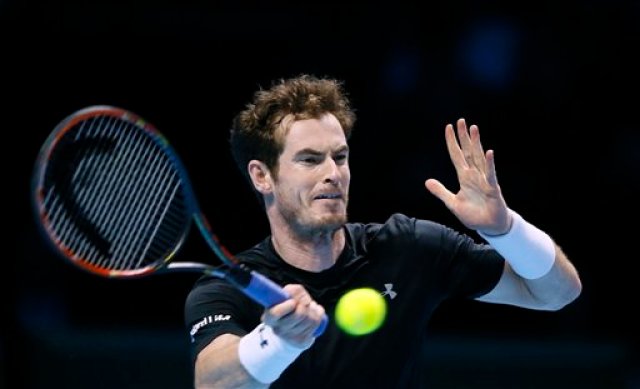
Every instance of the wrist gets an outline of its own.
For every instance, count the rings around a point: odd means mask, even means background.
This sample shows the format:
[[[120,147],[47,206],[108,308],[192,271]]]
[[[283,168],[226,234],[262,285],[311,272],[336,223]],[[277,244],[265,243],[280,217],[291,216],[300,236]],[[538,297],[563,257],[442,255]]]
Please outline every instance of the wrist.
[[[276,334],[271,327],[261,322],[254,330],[247,334],[240,340],[238,348],[238,354],[240,362],[248,373],[258,381],[265,384],[269,384],[275,381],[290,364],[304,351],[311,346],[312,342],[306,347],[300,348],[295,346],[287,342]]]
[[[493,236],[478,231],[478,234],[483,238],[497,251],[502,255],[516,273],[524,278],[531,279],[537,279],[547,274],[552,267],[555,261],[555,244],[547,234],[525,220],[518,214],[512,210],[509,210],[511,218],[511,227],[505,234]]]

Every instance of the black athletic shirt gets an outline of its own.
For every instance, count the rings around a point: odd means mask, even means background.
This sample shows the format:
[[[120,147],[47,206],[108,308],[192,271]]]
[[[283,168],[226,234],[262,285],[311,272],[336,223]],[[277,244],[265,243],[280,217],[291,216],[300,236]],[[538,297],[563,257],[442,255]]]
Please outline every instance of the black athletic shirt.
[[[502,274],[504,259],[488,245],[477,244],[469,237],[437,223],[394,214],[384,223],[350,223],[346,225],[346,246],[334,266],[321,272],[310,272],[288,265],[275,251],[269,237],[251,249],[236,255],[241,261],[281,285],[296,283],[304,285],[315,300],[325,308],[330,322],[325,332],[284,371],[271,388],[422,388],[418,362],[429,318],[442,301],[449,298],[475,298],[492,290]],[[264,309],[224,281],[213,277],[201,277],[187,297],[185,308],[185,323],[191,335],[193,358],[217,336],[227,333],[243,336],[259,324]],[[354,337],[346,334],[337,328],[332,316],[338,298],[348,290],[360,287],[371,287],[381,291],[388,303],[386,320],[379,330],[366,336]]]

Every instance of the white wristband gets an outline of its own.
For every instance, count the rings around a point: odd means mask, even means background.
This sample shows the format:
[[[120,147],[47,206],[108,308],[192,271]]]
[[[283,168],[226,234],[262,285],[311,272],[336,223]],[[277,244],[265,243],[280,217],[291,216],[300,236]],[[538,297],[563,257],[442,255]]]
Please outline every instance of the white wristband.
[[[552,267],[555,261],[555,244],[547,234],[523,219],[520,215],[513,211],[509,210],[512,216],[512,225],[509,231],[505,234],[497,236],[489,236],[478,231],[479,235],[483,238],[505,258],[509,263],[514,271],[524,278],[531,279],[536,279],[541,277],[548,273]]]
[[[247,334],[240,340],[238,349],[240,362],[251,376],[257,380],[265,384],[269,384],[278,379],[281,374],[299,355],[313,344],[313,340],[306,348],[298,348],[288,343],[275,334],[270,326],[262,323],[251,332]]]

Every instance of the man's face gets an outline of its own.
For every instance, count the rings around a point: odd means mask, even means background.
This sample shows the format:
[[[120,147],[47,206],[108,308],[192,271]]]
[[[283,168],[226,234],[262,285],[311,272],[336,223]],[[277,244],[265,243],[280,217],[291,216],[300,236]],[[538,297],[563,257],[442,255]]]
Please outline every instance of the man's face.
[[[278,175],[274,183],[274,205],[284,220],[297,231],[302,233],[327,232],[336,230],[346,223],[350,175],[348,160],[349,152],[343,129],[333,114],[327,114],[318,119],[310,119],[297,121],[292,124],[284,139],[284,149],[278,160]]]

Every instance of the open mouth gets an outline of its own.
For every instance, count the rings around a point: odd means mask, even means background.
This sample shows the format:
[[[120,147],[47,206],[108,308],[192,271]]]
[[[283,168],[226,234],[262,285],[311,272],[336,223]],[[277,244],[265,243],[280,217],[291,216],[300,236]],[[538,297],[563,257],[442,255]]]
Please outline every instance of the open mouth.
[[[324,193],[326,194],[321,194],[314,197],[314,200],[324,200],[326,199],[331,200],[338,199],[342,199],[343,197],[341,193]]]

